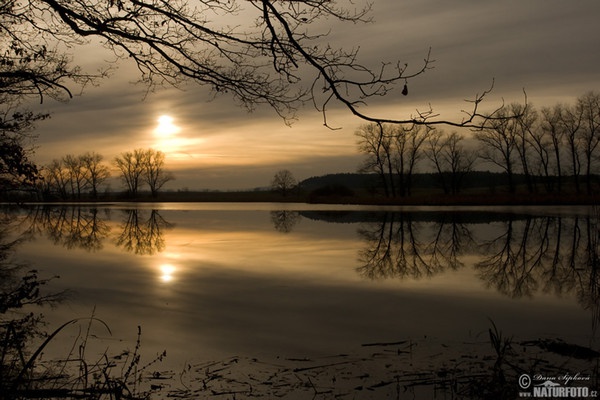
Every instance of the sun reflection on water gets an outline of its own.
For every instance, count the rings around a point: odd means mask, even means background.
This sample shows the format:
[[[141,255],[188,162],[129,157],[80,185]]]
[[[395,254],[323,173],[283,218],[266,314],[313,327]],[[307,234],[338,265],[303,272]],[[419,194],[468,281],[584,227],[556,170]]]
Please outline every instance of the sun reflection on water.
[[[174,278],[173,274],[175,273],[176,269],[173,265],[169,264],[164,264],[160,266],[160,273],[161,271],[160,280],[163,282],[167,283],[171,282],[175,279]]]

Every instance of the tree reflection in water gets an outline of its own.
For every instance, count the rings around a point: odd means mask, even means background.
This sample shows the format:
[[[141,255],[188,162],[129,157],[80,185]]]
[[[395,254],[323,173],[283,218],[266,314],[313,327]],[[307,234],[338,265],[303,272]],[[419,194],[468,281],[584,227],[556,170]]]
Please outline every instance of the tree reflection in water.
[[[83,249],[87,251],[94,252],[102,250],[111,232],[109,221],[111,217],[111,210],[107,208],[101,209],[94,207],[66,206],[45,206],[26,209],[26,215],[20,218],[27,227],[23,233],[31,237],[38,235],[46,235],[55,245],[59,245],[69,249]],[[121,247],[127,251],[141,255],[152,255],[164,250],[165,246],[164,232],[174,226],[163,218],[157,210],[149,210],[128,209],[123,211],[123,218],[116,241],[117,246]]]
[[[278,211],[271,211],[270,213],[271,221],[275,229],[280,232],[284,233],[288,233],[292,231],[295,226],[299,223],[301,218],[299,213],[297,211],[282,210]]]
[[[164,230],[172,228],[172,225],[161,216],[157,210],[151,210],[150,215],[146,216],[144,211],[135,209],[129,209],[124,211],[124,221],[121,227],[121,233],[117,239],[117,245],[130,252],[140,255],[152,255],[165,249]]]
[[[448,269],[454,270],[460,268],[464,265],[459,257],[464,251],[472,246],[473,240],[471,233],[460,221],[450,216],[444,216],[434,224],[415,221],[413,215],[409,213],[385,213],[382,217],[381,222],[366,224],[357,230],[366,243],[364,249],[359,252],[359,261],[362,265],[357,268],[359,274],[370,279],[391,278],[411,278],[415,279],[432,276]]]
[[[533,297],[537,293],[550,293],[558,297],[570,293],[575,294],[581,306],[594,312],[594,328],[600,323],[599,236],[599,214],[586,217],[569,217],[518,215],[507,215],[497,220],[492,214],[488,223],[494,222],[500,233],[490,239],[477,239],[474,231],[479,230],[481,221],[469,221],[459,214],[453,213],[429,214],[425,217],[418,213],[383,213],[378,221],[363,223],[358,232],[365,244],[358,257],[360,265],[357,269],[358,273],[370,279],[408,278],[415,279],[430,277],[448,270],[463,268],[465,264],[461,258],[466,254],[475,255],[478,259],[474,266],[478,276],[486,285],[511,298]]]
[[[45,233],[55,244],[63,246],[68,249],[80,248],[89,251],[100,251],[103,247],[103,242],[108,236],[110,229],[107,223],[108,215],[103,218],[97,208],[93,207],[56,207],[48,206],[30,209],[31,233]]]
[[[598,217],[581,218],[528,217],[521,221],[510,220],[505,222],[505,232],[493,240],[483,243],[481,247],[484,251],[483,258],[475,267],[487,285],[512,298],[531,297],[539,291],[560,296],[573,292],[583,307],[594,311],[594,327],[598,324],[599,283],[598,276]]]

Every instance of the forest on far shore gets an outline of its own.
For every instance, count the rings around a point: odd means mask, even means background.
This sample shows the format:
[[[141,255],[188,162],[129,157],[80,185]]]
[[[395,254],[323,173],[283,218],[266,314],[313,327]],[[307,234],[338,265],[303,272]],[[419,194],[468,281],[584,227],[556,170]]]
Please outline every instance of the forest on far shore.
[[[313,177],[297,182],[284,193],[273,187],[264,187],[247,190],[232,191],[179,189],[175,190],[165,190],[154,196],[150,191],[141,191],[133,198],[125,192],[102,192],[95,198],[83,196],[78,202],[231,202],[269,202],[341,204],[392,205],[517,205],[596,204],[600,203],[600,198],[594,194],[576,193],[573,177],[564,177],[566,184],[562,193],[547,193],[543,191],[544,183],[538,182],[540,190],[536,193],[529,193],[525,176],[519,173],[514,176],[516,192],[510,191],[506,173],[483,171],[473,171],[465,174],[463,190],[458,194],[445,194],[439,183],[439,176],[435,173],[414,173],[413,189],[410,196],[386,197],[380,190],[378,174],[354,173],[339,173]],[[593,175],[594,188],[600,188],[600,176]],[[20,201],[31,201],[31,198],[21,198]],[[53,199],[60,202],[65,200]]]
[[[380,181],[381,177],[377,174],[352,173],[330,174],[306,179],[299,183],[299,193],[306,197],[309,202],[350,202],[370,204],[531,204],[596,204],[600,199],[595,193],[600,193],[600,175],[591,175],[593,194],[577,193],[576,176],[563,176],[563,190],[559,193],[546,191],[554,182],[546,182],[557,178],[536,176],[531,183],[531,178],[519,173],[512,176],[514,188],[511,189],[508,175],[504,172],[471,171],[464,174],[461,193],[445,194],[439,173],[415,173],[412,177],[412,188],[410,196],[388,197],[382,192]]]

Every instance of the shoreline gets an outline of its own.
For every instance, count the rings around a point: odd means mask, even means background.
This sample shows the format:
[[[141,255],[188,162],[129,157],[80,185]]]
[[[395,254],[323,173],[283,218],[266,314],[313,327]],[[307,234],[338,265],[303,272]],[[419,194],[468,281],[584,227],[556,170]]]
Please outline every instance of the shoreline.
[[[378,195],[330,196],[316,196],[302,193],[285,196],[270,192],[164,192],[155,197],[144,195],[132,198],[116,194],[105,195],[95,199],[87,198],[66,200],[62,199],[39,200],[25,199],[17,199],[1,202],[5,204],[89,204],[124,203],[169,203],[174,202],[193,203],[293,203],[338,205],[425,206],[484,206],[559,205],[600,205],[600,195],[566,194],[559,195],[519,193],[515,194],[503,193],[494,194],[474,193],[455,195],[433,194],[419,194],[403,197],[386,197]]]

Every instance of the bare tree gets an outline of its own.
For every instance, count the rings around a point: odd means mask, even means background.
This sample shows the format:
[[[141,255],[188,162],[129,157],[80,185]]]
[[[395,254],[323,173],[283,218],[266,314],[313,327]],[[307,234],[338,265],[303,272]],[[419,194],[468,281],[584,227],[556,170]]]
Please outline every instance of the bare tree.
[[[582,120],[582,126],[580,138],[582,144],[581,146],[585,161],[586,190],[588,195],[592,193],[592,162],[600,144],[600,93],[594,92],[588,92],[578,98],[576,107],[581,110]]]
[[[67,170],[71,192],[72,197],[81,198],[82,191],[84,190],[87,181],[85,168],[84,169],[81,157],[78,157],[70,154],[65,156],[64,156],[62,160],[63,164]]]
[[[441,130],[434,130],[428,139],[425,153],[427,157],[433,164],[436,170],[444,193],[449,194],[450,192],[449,184],[446,177],[447,175],[445,154],[444,153],[445,144],[444,135],[445,132]]]
[[[127,189],[129,195],[133,197],[137,196],[144,171],[144,166],[143,162],[144,158],[144,149],[135,149],[135,150],[122,153],[114,159],[114,163],[121,173],[121,178]]]
[[[514,168],[515,136],[512,122],[510,118],[499,118],[500,119],[489,120],[485,128],[475,132],[476,139],[479,140],[482,146],[480,156],[484,160],[499,167],[505,171],[508,177],[509,191],[515,193]],[[508,117],[508,112],[504,109],[500,114],[503,116]]]
[[[143,179],[148,185],[153,197],[157,197],[159,190],[169,181],[173,180],[174,178],[173,174],[165,170],[165,155],[162,151],[158,151],[153,149],[148,149],[143,151],[142,156]]]
[[[536,110],[531,105],[527,104],[511,103],[510,108],[511,114],[516,116],[510,125],[514,131],[515,143],[515,147],[520,160],[528,191],[531,193],[534,191],[534,179],[530,164],[531,138],[533,134],[533,130],[538,119],[538,115]]]
[[[58,194],[62,199],[71,198],[81,198],[83,194],[90,190],[93,198],[97,198],[98,188],[110,175],[108,167],[102,163],[103,157],[95,152],[87,152],[77,156],[70,154],[58,159],[53,160],[50,164],[45,166],[43,170],[44,186],[43,191],[49,194],[53,193]]]
[[[91,190],[92,196],[93,198],[97,198],[99,186],[110,177],[110,171],[106,165],[102,164],[103,156],[94,152],[88,152],[80,156],[81,163],[85,171],[85,179]]]
[[[360,151],[368,156],[359,171],[366,172],[375,172],[380,176],[386,197],[399,195],[403,196],[410,195],[411,191],[413,173],[417,164],[423,155],[422,147],[429,134],[429,128],[417,124],[401,125],[373,123],[361,126],[356,134],[359,138],[358,145]]]
[[[395,196],[395,191],[393,175],[391,148],[392,139],[391,135],[385,135],[382,125],[372,123],[363,125],[354,133],[358,138],[358,150],[367,156],[359,168],[359,172],[368,173],[376,173],[379,177],[386,197]]]
[[[549,137],[554,160],[554,164],[556,169],[557,189],[559,193],[562,191],[562,167],[561,163],[563,150],[562,151],[565,132],[561,124],[564,106],[559,103],[552,108],[542,108],[541,131],[544,135]],[[543,140],[541,137],[540,142]]]
[[[462,144],[464,137],[455,131],[449,134],[441,130],[434,130],[429,136],[427,142],[427,148],[425,153],[434,165],[440,179],[441,184],[445,193],[449,193],[456,194],[460,192],[464,178],[467,173],[472,171],[476,158],[476,154],[472,151],[467,150]]]
[[[284,169],[278,171],[275,175],[272,181],[271,186],[273,190],[282,194],[282,196],[286,196],[291,190],[297,186],[297,182],[292,173],[288,169]]]
[[[423,146],[431,132],[429,127],[415,124],[403,125],[394,126],[391,133],[394,138],[393,163],[398,181],[399,191],[400,196],[410,196],[412,188],[413,176],[416,166],[424,155]]]
[[[580,148],[581,144],[579,139],[580,129],[582,128],[583,120],[583,110],[581,107],[571,106],[565,106],[561,115],[560,123],[566,139],[568,147],[568,152],[571,159],[571,168],[577,194],[581,192],[579,178],[581,171]]]
[[[46,191],[50,193],[57,193],[60,198],[67,199],[69,194],[68,188],[69,184],[69,173],[64,164],[62,159],[55,159],[43,169],[43,174],[46,185]]]

